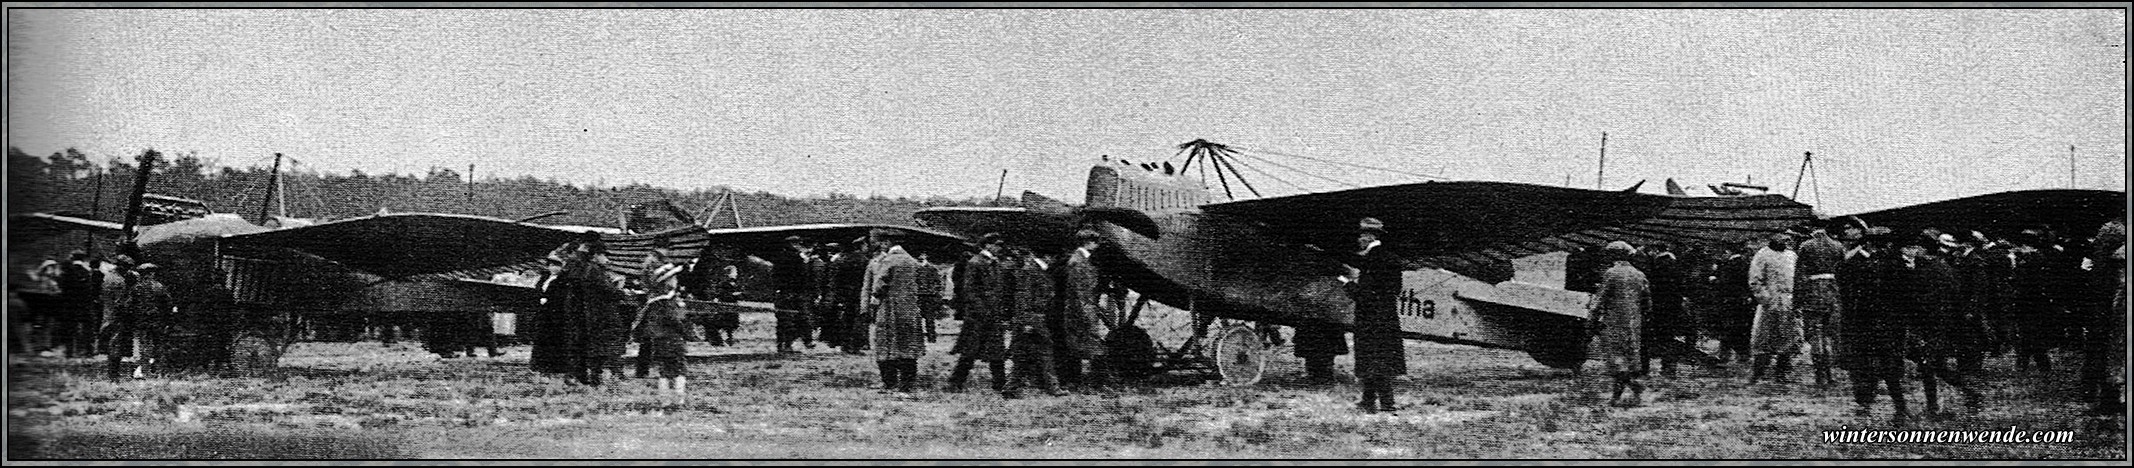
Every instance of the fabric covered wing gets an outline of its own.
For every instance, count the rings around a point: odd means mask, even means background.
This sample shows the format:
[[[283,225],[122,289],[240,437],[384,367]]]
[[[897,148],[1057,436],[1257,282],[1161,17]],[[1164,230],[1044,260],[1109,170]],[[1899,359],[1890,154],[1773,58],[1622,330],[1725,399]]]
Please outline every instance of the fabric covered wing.
[[[1055,253],[1072,249],[1072,237],[1078,222],[1078,216],[1062,205],[1051,209],[1034,209],[999,207],[956,207],[930,208],[914,213],[913,217],[924,226],[947,230],[974,240],[988,233],[1000,233],[1010,242],[1028,246],[1040,252]]]
[[[1916,233],[1931,226],[1964,238],[1973,229],[1989,236],[2007,236],[2028,228],[2052,225],[2062,236],[2080,239],[2092,235],[2102,223],[2126,212],[2127,197],[2125,192],[2092,190],[2029,190],[1997,193],[1876,211],[1853,215],[1874,226],[1885,226],[1900,234]]]
[[[222,242],[227,254],[242,254],[248,249],[291,249],[329,260],[355,270],[387,278],[398,278],[518,264],[538,259],[575,237],[572,232],[488,217],[444,214],[384,214],[299,227],[223,237]]]
[[[1204,212],[1245,218],[1304,243],[1331,246],[1352,242],[1359,218],[1372,217],[1383,221],[1388,234],[1384,245],[1417,266],[1438,267],[1494,282],[1509,278],[1508,261],[1525,256],[1597,246],[1617,240],[1639,243],[1666,241],[1676,244],[1733,242],[1780,231],[1815,219],[1808,206],[1777,195],[1738,197],[1681,197],[1494,182],[1431,182],[1205,205]]]

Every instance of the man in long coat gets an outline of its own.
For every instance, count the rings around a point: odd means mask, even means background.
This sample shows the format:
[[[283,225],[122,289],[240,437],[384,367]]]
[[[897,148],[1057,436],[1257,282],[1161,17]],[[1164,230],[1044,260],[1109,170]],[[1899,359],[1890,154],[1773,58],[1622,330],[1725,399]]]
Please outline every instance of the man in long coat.
[[[137,339],[138,333],[135,318],[131,292],[137,278],[134,268],[134,262],[128,255],[117,255],[112,262],[103,264],[111,269],[101,273],[100,297],[96,303],[102,310],[97,334],[100,345],[96,347],[107,356],[107,375],[115,380],[123,376],[123,360],[129,358],[138,359]]]
[[[1010,315],[1023,313],[1016,305],[1013,294],[1019,266],[999,257],[1004,250],[1003,237],[995,232],[981,237],[979,253],[970,257],[956,271],[963,284],[957,285],[957,307],[962,316],[962,327],[950,352],[959,356],[946,385],[953,391],[961,391],[976,361],[986,362],[992,374],[994,391],[1004,391],[1006,384],[1005,361],[1007,354],[1004,326]]]
[[[1879,388],[1885,387],[1892,402],[1894,424],[1903,425],[1909,420],[1903,380],[1905,376],[1904,349],[1907,336],[1906,321],[1889,306],[1896,292],[1888,287],[1890,266],[1902,264],[1900,260],[1887,257],[1878,244],[1889,241],[1881,238],[1869,239],[1854,235],[1850,231],[1845,237],[1852,245],[1841,262],[1837,275],[1843,307],[1838,329],[1842,352],[1837,357],[1839,366],[1848,372],[1856,405],[1855,414],[1862,417],[1870,414]]]
[[[571,340],[574,335],[571,330],[575,321],[569,318],[558,300],[562,291],[556,287],[571,283],[564,280],[565,262],[564,254],[552,254],[543,260],[544,271],[534,284],[539,297],[537,306],[528,324],[532,335],[532,348],[529,355],[529,367],[536,373],[569,374],[578,351],[572,348]]]
[[[1938,382],[1947,382],[1964,394],[1967,406],[1978,408],[1982,396],[1950,365],[1949,358],[1953,355],[1960,338],[1957,327],[1961,322],[1961,311],[1957,307],[1956,284],[1958,280],[1954,271],[1945,261],[1931,254],[1930,246],[1938,244],[1938,239],[1922,237],[1908,237],[1900,245],[1900,255],[1890,269],[1891,275],[1889,285],[1896,292],[1894,301],[1888,303],[1894,315],[1904,320],[1910,335],[1908,354],[1918,363],[1919,376],[1924,392],[1926,414],[1938,414]]]
[[[1651,286],[1646,276],[1631,265],[1633,248],[1625,242],[1614,241],[1601,250],[1605,259],[1613,262],[1602,274],[1599,288],[1592,299],[1590,316],[1595,337],[1594,348],[1602,359],[1606,372],[1614,380],[1610,405],[1635,405],[1642,400],[1643,385],[1635,380],[1642,374],[1644,363],[1643,314],[1652,307]],[[1632,390],[1631,400],[1625,402],[1620,399],[1625,388]]]
[[[1406,343],[1401,341],[1399,304],[1401,271],[1405,269],[1402,260],[1384,247],[1378,238],[1386,234],[1385,224],[1374,218],[1365,218],[1357,224],[1356,249],[1340,257],[1341,263],[1354,271],[1354,282],[1348,283],[1349,295],[1356,303],[1356,376],[1363,389],[1363,396],[1356,403],[1356,407],[1367,412],[1394,411],[1399,408],[1393,398],[1393,379],[1408,374],[1408,359]]]
[[[1002,258],[1000,269],[1010,290],[1003,300],[1003,307],[1013,314],[1007,325],[1015,332],[1007,354],[1015,361],[1009,385],[1002,392],[1004,398],[1021,398],[1023,388],[1035,385],[1051,396],[1062,395],[1055,351],[1054,326],[1062,312],[1056,296],[1059,278],[1032,255],[1010,255]]]
[[[1059,353],[1056,357],[1061,368],[1074,367],[1064,374],[1088,376],[1083,384],[1098,388],[1105,388],[1116,383],[1111,369],[1101,361],[1105,354],[1104,339],[1108,331],[1117,325],[1109,322],[1112,314],[1104,305],[1102,288],[1105,284],[1092,260],[1092,255],[1101,242],[1101,235],[1092,231],[1078,231],[1076,235],[1077,249],[1070,253],[1060,266],[1061,286],[1058,291],[1060,310],[1059,327],[1053,336]]]
[[[1749,275],[1752,257],[1767,241],[1763,239],[1750,239],[1739,245],[1728,248],[1724,258],[1719,259],[1710,279],[1709,287],[1713,298],[1713,304],[1708,321],[1722,348],[1720,353],[1721,357],[1730,357],[1737,363],[1748,363],[1751,357],[1750,344],[1756,307],[1749,281]]]
[[[2017,327],[2016,363],[2019,370],[2028,370],[2034,363],[2040,373],[2051,373],[2052,363],[2049,351],[2062,341],[2063,327],[2068,314],[2064,291],[2070,289],[2063,266],[2065,261],[2060,250],[2054,247],[2043,231],[2033,229],[2023,231],[2016,236],[2015,265],[2011,277],[2011,315]]]
[[[863,239],[855,242],[841,255],[828,263],[832,276],[830,298],[825,301],[837,308],[838,319],[832,326],[836,327],[841,346],[846,354],[860,354],[870,347],[867,331],[868,322],[865,318],[867,313],[863,289],[868,275],[868,266],[873,255]]]
[[[810,348],[814,347],[812,303],[816,300],[815,284],[809,278],[811,254],[806,239],[798,236],[788,236],[785,240],[790,248],[767,258],[755,258],[758,264],[769,266],[775,290],[776,350],[780,353],[791,353],[798,352],[793,346],[794,341],[802,341]]]
[[[908,393],[914,391],[917,375],[917,360],[925,354],[925,339],[924,318],[917,301],[917,277],[920,273],[918,260],[907,253],[899,244],[898,233],[890,230],[876,230],[870,233],[871,240],[884,252],[869,263],[864,288],[871,316],[875,354],[879,368],[884,376],[884,390]]]
[[[1793,356],[1799,351],[1801,327],[1798,315],[1794,308],[1794,273],[1797,254],[1791,250],[1792,238],[1786,234],[1775,234],[1765,248],[1758,251],[1751,261],[1749,284],[1758,308],[1754,319],[1751,340],[1751,351],[1755,355],[1752,367],[1751,384],[1761,380],[1766,369],[1774,367],[1774,377],[1780,381],[1786,381],[1791,369]]]
[[[1684,308],[1684,279],[1683,264],[1672,251],[1671,246],[1665,243],[1654,243],[1645,254],[1644,265],[1637,268],[1645,274],[1650,286],[1650,299],[1653,305],[1642,318],[1641,337],[1648,352],[1644,354],[1646,358],[1658,358],[1662,363],[1661,374],[1670,377],[1675,375],[1678,358],[1675,354],[1662,352],[1667,341],[1673,341],[1686,334],[1688,320]]]
[[[1842,311],[1837,271],[1845,250],[1844,246],[1830,236],[1828,227],[1816,226],[1811,229],[1811,237],[1799,245],[1794,274],[1796,285],[1794,302],[1803,324],[1803,339],[1808,349],[1814,371],[1813,379],[1816,386],[1822,387],[1834,384],[1831,355],[1835,344],[1833,327]]]
[[[58,346],[64,349],[67,357],[87,357],[96,354],[102,312],[98,304],[105,278],[90,262],[85,251],[70,252],[69,261],[61,266],[58,282],[60,310],[56,311],[58,330],[53,333]]]

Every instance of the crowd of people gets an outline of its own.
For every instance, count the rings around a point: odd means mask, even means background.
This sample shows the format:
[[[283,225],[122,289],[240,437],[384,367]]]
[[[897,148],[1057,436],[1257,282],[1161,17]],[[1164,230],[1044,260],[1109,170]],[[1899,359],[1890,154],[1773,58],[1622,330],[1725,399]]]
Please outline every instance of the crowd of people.
[[[1682,351],[1708,337],[1720,343],[1717,363],[1749,363],[1749,382],[1793,383],[1795,361],[1804,361],[1812,371],[1809,383],[1819,389],[1836,387],[1841,369],[1850,381],[1859,415],[1871,415],[1879,394],[1889,395],[1899,425],[1910,420],[1904,380],[1915,377],[1923,389],[1925,414],[1942,415],[1940,386],[1951,386],[1971,409],[1984,405],[1980,382],[1985,361],[2008,356],[2031,383],[2055,382],[2053,349],[2080,353],[2079,396],[2095,414],[2121,414],[2124,363],[2126,225],[2123,219],[2110,221],[2089,239],[2064,239],[2045,227],[2026,229],[1996,239],[1975,231],[1963,236],[1933,228],[1897,233],[1847,216],[1798,232],[1784,233],[1680,260],[1666,244],[1645,245],[1643,251],[1623,242],[1572,254],[1566,286],[1595,293],[1592,325],[1596,351],[1616,385],[1615,404],[1637,405],[1652,360],[1661,361],[1661,375],[1673,376],[1676,360],[1702,354]],[[1619,395],[1626,388],[1633,392],[1629,401]]]
[[[1620,241],[1570,254],[1565,287],[1590,293],[1592,349],[1614,384],[1611,404],[1638,405],[1654,361],[1661,376],[1674,377],[1681,362],[1712,366],[1748,364],[1750,383],[1792,384],[1797,360],[1808,366],[1813,387],[1827,390],[1848,379],[1861,416],[1872,414],[1879,395],[1889,395],[1897,424],[1911,419],[1904,381],[1916,378],[1924,393],[1925,414],[1940,414],[1943,383],[1954,389],[1970,409],[1984,405],[1980,384],[1986,361],[2007,357],[2032,382],[2053,382],[2056,348],[2080,353],[2079,396],[2097,414],[2123,414],[2126,225],[2123,217],[2106,223],[2089,239],[2065,239],[2045,226],[1992,237],[1979,232],[1895,232],[1849,217],[1732,246],[1632,245]],[[908,248],[895,230],[877,230],[846,245],[788,237],[786,250],[761,258],[711,250],[685,262],[662,247],[647,256],[634,278],[613,274],[601,237],[589,233],[550,254],[534,285],[540,302],[514,326],[531,346],[530,368],[592,385],[623,378],[629,344],[637,343],[635,378],[658,377],[658,388],[686,396],[685,342],[732,346],[740,321],[734,312],[691,315],[684,301],[737,302],[740,267],[750,263],[770,270],[778,354],[821,344],[875,359],[883,392],[917,392],[918,361],[938,338],[936,322],[953,316],[962,325],[949,352],[957,357],[942,390],[960,393],[983,362],[992,390],[1012,399],[1029,392],[1108,391],[1120,383],[1119,366],[1108,365],[1107,335],[1122,328],[1123,292],[1104,279],[1091,261],[1103,241],[1094,231],[1076,232],[1073,251],[1034,252],[1032,240],[987,233],[973,250],[959,245],[929,250]],[[222,287],[182,304],[158,278],[159,266],[118,255],[106,262],[78,250],[64,263],[50,260],[31,273],[32,285],[10,284],[12,315],[16,350],[70,357],[105,356],[111,378],[141,377],[167,369],[228,364],[250,317]],[[1348,333],[1354,333],[1360,411],[1397,410],[1391,379],[1406,372],[1395,308],[1402,263],[1380,247],[1383,224],[1367,217],[1359,223],[1355,246],[1328,253],[1347,269],[1339,276],[1358,306],[1350,330],[1298,329],[1292,339],[1312,382],[1334,381],[1333,357],[1350,353]],[[426,340],[440,356],[474,355],[478,346],[500,356],[488,316],[433,313]],[[1719,344],[1716,360],[1697,349],[1707,338]]]
[[[29,273],[27,284],[10,282],[8,295],[14,351],[69,358],[105,358],[109,379],[140,378],[181,370],[212,370],[230,364],[235,356],[232,345],[253,328],[245,322],[252,314],[235,306],[226,287],[211,283],[203,294],[183,296],[192,300],[178,301],[160,278],[161,266],[154,263],[137,263],[130,255],[114,255],[108,260],[77,250],[64,263],[47,260]]]

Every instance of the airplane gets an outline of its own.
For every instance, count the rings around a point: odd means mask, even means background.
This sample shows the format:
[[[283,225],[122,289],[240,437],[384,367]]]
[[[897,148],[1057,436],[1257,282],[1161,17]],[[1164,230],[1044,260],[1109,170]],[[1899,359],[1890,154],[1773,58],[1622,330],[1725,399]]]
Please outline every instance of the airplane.
[[[795,235],[831,241],[865,236],[876,228],[903,232],[913,248],[936,249],[961,246],[962,238],[921,228],[872,224],[818,224],[727,229],[685,226],[647,234],[630,234],[580,226],[547,226],[484,216],[432,213],[380,213],[368,216],[279,228],[262,227],[231,213],[210,213],[139,226],[134,237],[136,262],[153,262],[165,267],[159,276],[180,305],[206,301],[213,285],[223,285],[238,305],[252,309],[327,315],[531,312],[538,293],[531,287],[486,281],[493,273],[538,270],[540,260],[559,247],[589,232],[598,234],[609,246],[607,270],[618,276],[637,276],[643,258],[664,241],[672,258],[686,262],[705,252],[769,255],[785,248],[784,237]],[[32,213],[10,217],[10,241],[77,231],[123,235],[121,224],[53,213]]]
[[[1094,165],[1087,174],[1085,204],[1075,207],[1026,191],[1023,207],[951,207],[926,209],[913,214],[921,225],[972,237],[994,231],[1043,251],[1064,252],[1075,229],[1093,229],[1106,239],[1093,260],[1104,274],[1145,299],[1194,313],[1205,327],[1208,317],[1291,326],[1345,329],[1353,324],[1353,305],[1336,278],[1344,268],[1321,251],[1352,245],[1358,220],[1370,216],[1384,222],[1383,246],[1409,262],[1398,301],[1404,338],[1521,351],[1546,367],[1577,369],[1587,358],[1585,327],[1589,294],[1565,289],[1560,280],[1532,274],[1570,250],[1599,247],[1609,242],[1738,243],[1817,220],[1808,206],[1777,195],[1691,197],[1594,190],[1499,182],[1430,182],[1222,202],[1204,181],[1183,176],[1197,163],[1218,173],[1236,175],[1228,146],[1197,140],[1178,147],[1193,154],[1176,171],[1107,164]],[[1219,333],[1223,340],[1260,335],[1233,331]],[[1257,381],[1257,371],[1247,370],[1241,382]],[[1231,349],[1266,349],[1265,342]]]

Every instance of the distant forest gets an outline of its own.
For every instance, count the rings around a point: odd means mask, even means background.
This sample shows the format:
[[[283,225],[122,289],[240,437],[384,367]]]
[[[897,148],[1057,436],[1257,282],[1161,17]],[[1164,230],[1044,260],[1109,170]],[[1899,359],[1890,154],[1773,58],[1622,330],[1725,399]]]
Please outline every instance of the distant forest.
[[[728,189],[724,187],[684,190],[637,184],[608,187],[581,186],[527,176],[512,178],[479,178],[471,184],[451,168],[433,168],[421,175],[347,173],[293,172],[284,167],[281,176],[289,217],[333,219],[367,216],[381,211],[457,213],[515,219],[562,210],[570,213],[541,219],[536,223],[616,227],[622,207],[666,198],[692,216],[704,216]],[[134,183],[138,154],[111,158],[99,165],[73,147],[41,158],[11,147],[7,149],[7,213],[56,212],[111,221],[123,219],[125,201]],[[911,214],[927,207],[984,205],[989,199],[859,197],[835,192],[825,197],[794,198],[760,191],[752,193],[732,193],[744,224],[754,226],[812,223],[852,223],[911,224]],[[147,192],[200,200],[217,212],[236,213],[256,223],[266,197],[272,168],[208,168],[196,154],[161,154],[150,178]],[[733,216],[723,211],[709,219],[712,227],[732,227]],[[103,176],[98,197],[99,174]]]

